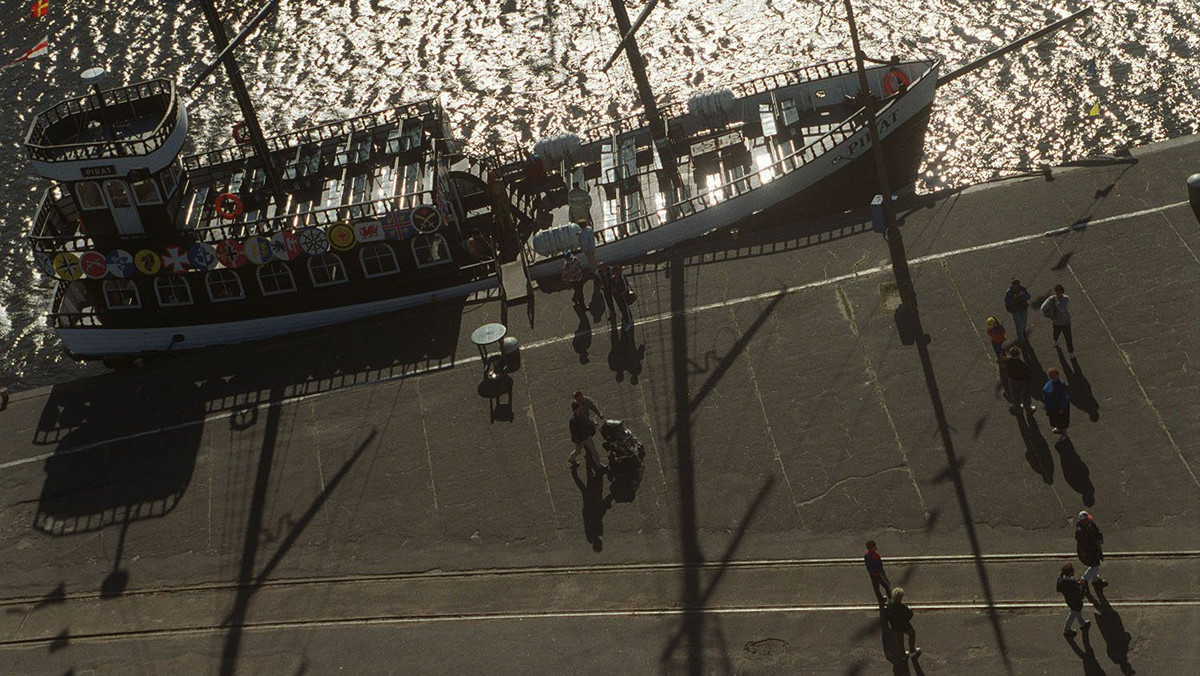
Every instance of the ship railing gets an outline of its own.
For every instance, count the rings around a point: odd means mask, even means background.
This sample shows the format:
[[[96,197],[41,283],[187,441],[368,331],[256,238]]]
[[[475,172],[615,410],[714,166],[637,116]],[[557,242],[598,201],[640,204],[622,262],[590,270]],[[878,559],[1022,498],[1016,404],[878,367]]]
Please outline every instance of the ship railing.
[[[180,111],[178,98],[173,81],[164,79],[157,79],[138,83],[117,89],[103,92],[103,102],[94,94],[61,103],[38,114],[27,135],[25,145],[32,159],[45,162],[57,162],[147,155],[162,147],[179,122]],[[165,112],[162,119],[153,131],[131,139],[59,144],[47,144],[45,138],[51,127],[69,118],[78,118],[81,126],[85,118],[96,112],[95,120],[99,121],[104,113],[126,105],[133,107],[137,102],[154,98],[166,98]]]
[[[856,65],[854,59],[840,59],[780,72],[733,84],[729,87],[739,99],[788,86],[856,73]],[[648,127],[648,118],[642,111],[578,132],[582,144],[594,143]],[[484,165],[490,168],[506,167],[523,162],[532,154],[529,150],[520,147],[503,150],[483,158]],[[682,117],[687,114],[686,102],[673,101],[660,106],[660,114],[670,127],[670,120]]]
[[[78,210],[70,194],[60,184],[55,184],[44,192],[27,236],[27,240],[33,250],[49,253],[65,250],[81,250],[91,241],[89,237],[78,232]]]
[[[59,311],[63,304],[67,292],[71,283],[60,281],[57,285],[51,306],[52,310],[48,315],[49,322],[53,328],[74,328],[96,326],[102,325],[97,312],[90,310],[78,310],[69,312]]]
[[[432,98],[392,108],[373,112],[343,120],[337,120],[266,138],[266,144],[271,153],[292,150],[299,146],[320,143],[336,139],[343,139],[352,134],[383,127],[401,125],[408,119],[421,118],[432,113],[441,114],[441,107],[438,99]],[[244,161],[256,154],[252,144],[227,146],[183,157],[185,169],[192,170],[204,167]]]

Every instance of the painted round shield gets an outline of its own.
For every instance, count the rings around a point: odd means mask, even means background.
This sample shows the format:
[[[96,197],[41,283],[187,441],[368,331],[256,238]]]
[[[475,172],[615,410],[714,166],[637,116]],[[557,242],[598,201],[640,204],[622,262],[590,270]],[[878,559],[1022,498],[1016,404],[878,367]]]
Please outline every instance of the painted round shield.
[[[79,257],[75,254],[71,252],[59,252],[53,259],[53,268],[57,277],[65,281],[74,281],[80,278],[83,274],[79,261]]]
[[[355,242],[355,235],[353,229],[349,226],[345,224],[338,224],[331,227],[328,232],[328,237],[331,245],[334,249],[341,250],[347,250],[354,246]]]
[[[247,260],[256,265],[261,265],[270,261],[273,257],[271,241],[265,237],[261,236],[250,236],[243,243],[245,255]]]
[[[144,249],[137,252],[134,256],[134,262],[137,270],[144,274],[151,275],[157,274],[163,265],[160,257],[155,251]]]
[[[127,251],[122,249],[116,249],[108,253],[106,257],[106,262],[109,273],[118,278],[129,278],[133,277],[137,270],[134,261],[134,256]]]
[[[310,256],[318,256],[328,252],[330,245],[329,239],[325,232],[319,228],[315,227],[305,227],[298,231],[296,236],[301,250],[306,254]]]
[[[204,242],[197,242],[190,247],[187,255],[188,261],[192,268],[199,270],[212,270],[216,265],[218,260],[214,248],[210,245]]]
[[[80,255],[79,262],[84,275],[93,279],[100,279],[106,276],[108,272],[106,257],[98,251],[87,251]]]
[[[177,275],[185,274],[189,265],[187,254],[183,251],[182,247],[176,245],[166,246],[162,258],[163,266],[170,272]]]
[[[216,250],[218,261],[227,268],[237,268],[246,264],[246,258],[243,245],[239,240],[228,239],[218,243]]]
[[[280,260],[292,260],[296,258],[302,253],[299,244],[296,234],[291,230],[284,230],[277,233],[270,238],[273,257]]]
[[[436,232],[441,225],[441,216],[436,207],[432,205],[422,204],[412,209],[410,216],[411,222],[414,227],[418,232],[427,234]]]

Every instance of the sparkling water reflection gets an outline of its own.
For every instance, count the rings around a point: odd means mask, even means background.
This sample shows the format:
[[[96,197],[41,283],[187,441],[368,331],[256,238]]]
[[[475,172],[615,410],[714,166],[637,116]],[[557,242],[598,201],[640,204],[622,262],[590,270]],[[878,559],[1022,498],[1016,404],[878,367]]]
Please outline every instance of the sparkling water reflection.
[[[284,0],[240,59],[266,128],[277,131],[430,96],[441,96],[470,151],[481,152],[599,123],[634,110],[634,88],[622,61],[607,73],[599,70],[617,41],[608,0]],[[1075,28],[939,90],[919,186],[926,190],[978,181],[1008,171],[1123,150],[1131,146],[1195,132],[1199,97],[1192,83],[1200,69],[1200,32],[1194,27],[1200,1],[1154,3],[1143,0],[1099,0],[1089,26]],[[212,54],[196,2],[129,0],[98,13],[104,5],[86,0],[60,0],[40,23],[26,17],[26,0],[2,0],[0,14],[7,27],[0,41],[3,54],[18,54],[49,32],[55,45],[50,57],[0,73],[5,112],[0,128],[0,154],[11,169],[0,176],[3,228],[0,233],[0,344],[6,349],[2,369],[22,388],[55,382],[92,369],[67,361],[42,317],[52,286],[35,271],[22,237],[44,183],[34,177],[19,145],[33,111],[64,95],[83,93],[78,74],[89,66],[104,65],[111,84],[164,75],[188,82]],[[657,94],[664,99],[684,100],[692,91],[851,54],[841,0],[676,0],[659,4],[639,36]],[[872,56],[913,55],[942,57],[949,69],[1083,6],[1077,2],[1022,3],[1008,0],[956,3],[935,0],[860,2],[856,8],[865,48]],[[192,93],[193,150],[226,143],[237,115],[220,72]],[[241,26],[263,0],[217,0],[232,27]],[[629,0],[631,15],[645,3]],[[1099,116],[1087,114],[1098,103]]]

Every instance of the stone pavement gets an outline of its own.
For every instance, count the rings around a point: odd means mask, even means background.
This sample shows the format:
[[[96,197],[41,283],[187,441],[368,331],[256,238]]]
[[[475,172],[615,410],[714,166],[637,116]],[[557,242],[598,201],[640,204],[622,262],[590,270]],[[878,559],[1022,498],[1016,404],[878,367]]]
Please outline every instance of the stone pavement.
[[[1186,206],[1182,180],[1195,170],[1196,140],[1184,139],[1135,152],[1136,162],[1077,169],[945,195],[906,212],[904,229],[919,302],[919,329],[899,331],[884,242],[853,218],[746,226],[649,259],[634,270],[639,324],[629,336],[611,329],[606,318],[580,323],[564,293],[536,293],[532,324],[519,306],[506,319],[526,346],[507,401],[480,397],[482,368],[467,336],[475,326],[501,318],[496,303],[477,303],[373,320],[284,341],[194,355],[17,395],[0,417],[1,555],[5,572],[0,647],[10,673],[498,673],[838,673],[1183,673],[1200,658],[1196,561],[1200,556],[1196,370],[1200,228]],[[1041,411],[1030,424],[1009,413],[982,326],[992,313],[1013,329],[1000,299],[1012,274],[1041,297],[1059,282],[1073,299],[1076,363],[1051,349],[1047,322],[1031,311],[1031,339],[1037,366],[1063,368],[1075,406],[1070,444],[1056,444]],[[567,470],[569,396],[578,387],[596,398],[607,416],[624,418],[648,448],[640,481],[615,485]],[[1061,562],[1073,559],[1070,519],[1084,505],[1093,510],[1106,534],[1108,594],[1086,613],[1097,618],[1087,642],[1062,640],[1063,607],[1052,586]],[[897,668],[858,557],[867,537],[877,539],[894,581],[908,588],[924,657]]]

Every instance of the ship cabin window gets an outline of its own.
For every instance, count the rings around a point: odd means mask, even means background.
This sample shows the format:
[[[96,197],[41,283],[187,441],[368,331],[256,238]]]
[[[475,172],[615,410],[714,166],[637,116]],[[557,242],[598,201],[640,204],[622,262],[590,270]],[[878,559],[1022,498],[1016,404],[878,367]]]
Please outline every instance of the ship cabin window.
[[[344,283],[348,281],[344,265],[340,257],[331,252],[309,259],[308,264],[309,273],[314,287],[330,286]]]
[[[76,192],[80,209],[85,210],[94,210],[107,208],[100,186],[95,182],[87,181],[77,184],[76,188]]]
[[[141,308],[140,296],[136,285],[133,280],[125,279],[117,279],[113,280],[105,280],[103,284],[103,291],[107,306],[111,309],[136,309]]]
[[[172,163],[167,170],[162,172],[160,176],[165,196],[169,198],[173,195],[178,184],[178,172],[177,163]]]
[[[244,299],[245,295],[241,281],[236,272],[228,269],[213,270],[207,274],[206,282],[210,299],[214,302],[223,302]]]
[[[160,307],[175,307],[192,305],[194,301],[186,277],[172,275],[155,278],[155,291]]]
[[[418,267],[428,267],[452,262],[449,253],[446,241],[441,234],[425,234],[414,237],[412,243],[412,251]]]
[[[162,204],[162,198],[157,185],[153,179],[149,178],[144,180],[133,183],[132,186],[136,200],[139,205],[153,205]]]
[[[386,243],[375,243],[364,246],[360,254],[360,259],[364,275],[368,278],[379,277],[399,273],[399,265],[393,250]]]
[[[290,269],[280,261],[273,261],[258,267],[257,272],[258,283],[264,296],[277,295],[296,291],[296,285]]]

